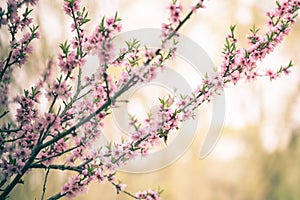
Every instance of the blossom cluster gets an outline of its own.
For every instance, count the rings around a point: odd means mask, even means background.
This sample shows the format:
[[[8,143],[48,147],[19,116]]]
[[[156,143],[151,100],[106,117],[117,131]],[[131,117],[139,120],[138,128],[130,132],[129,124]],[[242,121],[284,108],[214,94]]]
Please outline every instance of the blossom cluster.
[[[154,200],[159,200],[161,199],[159,195],[159,193],[160,192],[156,191],[150,189],[147,191],[143,191],[136,193],[135,197],[136,196],[139,199]]]
[[[0,28],[7,28],[7,33],[3,32],[3,34],[10,34],[9,47],[9,51],[8,55],[4,55],[1,51],[0,68],[0,93],[1,91],[0,99],[1,105],[6,106],[8,99],[8,86],[11,81],[11,76],[14,66],[22,67],[27,60],[28,54],[32,53],[33,48],[30,44],[35,38],[39,38],[38,26],[32,25],[33,19],[29,16],[33,10],[29,7],[37,4],[37,0],[8,0],[6,9],[1,7],[0,10]]]
[[[288,75],[291,64],[287,66],[282,68],[276,72],[270,69],[263,73],[259,72],[256,68],[257,62],[262,60],[266,55],[271,53],[275,48],[279,44],[283,41],[284,36],[288,34],[291,30],[291,26],[295,23],[295,19],[299,8],[299,1],[286,1],[281,4],[280,5],[278,1],[277,7],[274,12],[267,12],[268,20],[268,31],[264,34],[259,34],[259,30],[254,26],[251,30],[251,34],[247,36],[249,43],[249,47],[245,49],[243,48],[238,48],[237,44],[238,40],[234,34],[235,26],[232,26],[230,31],[231,31],[226,40],[226,44],[224,50],[224,57],[223,62],[221,66],[221,75],[224,77],[228,77],[227,80],[231,81],[235,84],[242,78],[246,77],[249,80],[254,79],[258,76],[263,75],[267,76],[272,80],[278,77],[282,71]]]
[[[176,39],[179,30],[199,8],[204,8],[203,0],[198,1],[183,18],[184,9],[181,3],[175,0],[168,6],[169,16],[169,22],[162,25],[161,49],[156,50],[140,47],[140,43],[135,39],[126,42],[126,47],[120,50],[118,55],[114,54],[114,36],[122,30],[121,21],[117,13],[112,17],[104,17],[92,33],[88,34],[83,26],[90,21],[86,8],[81,8],[80,0],[65,0],[63,7],[65,12],[72,20],[71,29],[74,37],[60,44],[60,50],[55,61],[50,60],[38,83],[29,90],[24,90],[24,94],[16,96],[13,102],[17,104],[16,113],[12,122],[4,123],[0,128],[0,199],[7,197],[26,173],[35,168],[66,170],[77,172],[62,187],[60,192],[52,196],[52,200],[63,197],[72,198],[86,191],[90,182],[110,183],[115,187],[117,193],[122,192],[136,199],[159,200],[161,191],[150,189],[132,194],[126,191],[126,185],[118,181],[116,174],[117,169],[139,156],[147,156],[150,150],[163,142],[168,143],[168,138],[172,131],[179,129],[181,123],[194,117],[196,108],[205,102],[209,102],[214,94],[218,94],[230,83],[237,84],[241,79],[252,80],[265,75],[271,80],[278,78],[282,74],[289,74],[292,62],[286,66],[282,66],[276,71],[269,69],[265,72],[260,70],[257,65],[267,54],[271,53],[289,32],[293,24],[300,6],[300,0],[287,0],[282,3],[278,2],[275,11],[267,13],[269,30],[262,36],[254,26],[247,38],[250,45],[246,48],[238,48],[238,40],[235,36],[235,26],[230,27],[230,32],[226,39],[223,54],[223,61],[215,73],[206,75],[192,94],[184,96],[169,96],[159,99],[160,107],[156,113],[152,113],[145,119],[141,119],[131,116],[131,136],[115,143],[110,143],[100,148],[95,148],[94,144],[100,138],[104,125],[104,120],[110,113],[112,106],[118,106],[118,97],[135,85],[150,82],[160,73],[164,71],[166,61],[174,59],[176,50]],[[8,86],[14,66],[22,66],[26,61],[28,55],[32,50],[30,44],[32,40],[39,37],[36,26],[31,26],[32,20],[28,15],[33,11],[28,7],[36,4],[37,0],[27,0],[19,1],[8,0],[7,9],[0,8],[0,28],[7,26],[11,37],[10,50],[6,58],[0,60],[0,94],[1,108],[0,119],[8,115],[7,106]],[[100,63],[95,73],[89,77],[82,77],[82,70],[87,56],[93,54],[99,57]],[[44,111],[39,110],[40,101],[43,96],[48,99],[48,109]],[[117,68],[121,73],[117,76],[109,74],[109,68]],[[52,73],[53,68],[59,69],[60,73],[57,78]],[[172,47],[166,48],[165,43],[174,38]],[[25,12],[19,15],[24,5]],[[17,38],[20,32],[23,37]]]
[[[176,29],[177,25],[181,23],[180,21],[183,10],[183,7],[181,3],[176,1],[173,1],[168,8],[168,9],[170,13],[169,19],[169,23],[163,23],[162,26],[162,38],[164,39],[163,41],[168,38],[169,38],[169,36],[174,34]]]

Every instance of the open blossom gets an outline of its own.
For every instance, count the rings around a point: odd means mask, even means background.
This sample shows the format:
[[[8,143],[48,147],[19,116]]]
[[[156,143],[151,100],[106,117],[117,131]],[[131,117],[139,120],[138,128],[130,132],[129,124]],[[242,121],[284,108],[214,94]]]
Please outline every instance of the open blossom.
[[[59,117],[54,115],[53,113],[45,113],[44,115],[35,119],[32,125],[34,129],[36,129],[38,131],[46,130],[49,129],[54,132],[54,130],[59,131],[57,130],[61,130],[61,129],[60,125],[61,121]]]
[[[18,97],[17,100],[21,107],[17,109],[17,113],[16,117],[18,122],[21,123],[27,123],[32,121],[37,116],[38,112],[34,107],[34,103],[35,104],[33,100],[29,98],[23,97]]]
[[[285,67],[284,69],[283,67],[283,71],[285,75],[289,75],[291,73],[291,69],[290,71],[289,69]]]
[[[78,10],[79,12],[80,6],[80,0],[66,0],[64,3],[64,10],[67,15],[71,16],[72,14],[72,9],[75,14]]]
[[[88,37],[85,39],[87,40],[84,45],[85,45],[85,49],[88,51],[92,50],[92,53],[97,54],[101,65],[105,65],[110,63],[114,58],[115,57],[114,50],[114,45],[112,41],[113,38],[116,34],[117,33],[121,31],[122,27],[117,17],[113,18],[108,18],[105,20],[105,24],[101,24],[103,25],[97,27],[93,33]]]
[[[191,6],[191,10],[194,14],[196,12],[198,8],[205,8],[204,4],[204,0],[199,0],[199,2],[195,5],[197,6]]]
[[[55,96],[64,100],[66,100],[71,96],[71,92],[69,87],[66,82],[67,81],[63,81],[59,82],[56,80],[57,81],[53,81],[48,90],[47,95],[48,98],[51,99]]]
[[[179,22],[180,18],[180,14],[182,13],[183,9],[182,5],[181,4],[177,5],[175,4],[171,4],[169,7],[170,13],[170,15],[171,13],[170,18],[173,23],[175,23]]]
[[[163,23],[162,26],[162,38],[165,39],[169,37],[173,32],[180,21],[180,18],[183,11],[183,7],[181,3],[177,4],[178,3],[172,3],[168,6],[169,12],[169,23]]]
[[[121,191],[125,191],[125,189],[127,185],[125,184],[119,184],[120,189]]]
[[[266,77],[267,75],[270,79],[270,81],[275,80],[273,79],[277,78],[277,74],[275,74],[272,70],[268,69],[267,71],[266,69]]]
[[[258,75],[259,74],[255,71],[248,71],[245,73],[246,79],[246,80],[251,81],[252,80],[256,80]]]
[[[157,191],[149,189],[150,190],[146,191],[137,192],[135,195],[136,198],[142,200],[161,200],[161,198],[158,193]]]
[[[116,22],[114,18],[111,17],[106,19],[106,24],[109,31],[114,32],[112,31],[120,32],[122,28],[122,24],[117,22]]]
[[[102,64],[110,63],[113,59],[115,55],[113,51],[114,49],[114,47],[112,43],[108,42],[104,44],[103,44],[101,48],[99,48],[98,53],[98,57],[101,65]]]
[[[71,198],[83,193],[87,191],[87,182],[83,180],[80,179],[82,178],[78,175],[71,177],[67,183],[62,187],[61,194],[66,196],[67,198]]]
[[[12,57],[11,57],[13,61],[12,62],[16,63],[20,67],[27,61],[28,55],[32,53],[33,47],[29,45],[31,41],[35,38],[38,38],[39,36],[38,32],[34,32],[36,33],[25,33],[22,38],[18,41],[15,41],[14,46],[14,48],[12,52]],[[28,22],[27,26],[32,22]]]
[[[241,77],[239,72],[236,71],[232,73],[229,77],[231,81],[233,84],[237,84],[238,80],[239,81]]]
[[[83,65],[85,61],[83,58],[78,58],[74,50],[68,54],[64,56],[60,54],[58,55],[59,63],[59,67],[60,67],[62,72],[66,73],[71,72],[74,68],[79,66],[79,67]]]

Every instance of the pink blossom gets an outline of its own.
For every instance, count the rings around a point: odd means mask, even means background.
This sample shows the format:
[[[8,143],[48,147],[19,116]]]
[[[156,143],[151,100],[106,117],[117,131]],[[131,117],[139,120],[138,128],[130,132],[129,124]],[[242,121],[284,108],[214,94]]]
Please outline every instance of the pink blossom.
[[[161,200],[161,198],[158,193],[157,191],[149,189],[148,191],[144,191],[138,192],[135,194],[136,198],[146,200]]]
[[[78,58],[76,55],[75,51],[71,51],[70,53],[64,56],[59,54],[58,57],[59,61],[59,65],[61,69],[62,72],[66,73],[71,72],[74,68],[79,66],[79,67],[83,65],[85,61],[83,58]]]
[[[75,14],[78,10],[79,12],[80,6],[80,1],[82,0],[75,0],[73,4],[72,1],[73,0],[68,0],[64,2],[64,10],[67,15],[71,16],[72,14],[72,9]]]
[[[94,173],[94,174],[96,178],[99,183],[104,183],[106,180],[105,176],[103,175],[102,171],[98,170],[97,169]]]
[[[82,181],[81,179],[78,175],[70,178],[68,182],[62,187],[61,194],[66,196],[68,198],[73,198],[87,191],[87,183],[86,181]]]
[[[287,67],[285,67],[281,70],[283,71],[285,75],[289,75],[291,73],[291,69],[290,71]]]
[[[266,69],[266,74],[270,79],[270,81],[274,80],[277,76],[276,75],[272,70],[268,69],[267,71]]]
[[[66,81],[61,81],[60,83],[57,79],[55,82],[54,80],[48,89],[47,93],[47,97],[50,99],[52,99],[53,95],[57,97],[59,99],[68,100],[70,98],[71,94],[71,90],[67,84]]]

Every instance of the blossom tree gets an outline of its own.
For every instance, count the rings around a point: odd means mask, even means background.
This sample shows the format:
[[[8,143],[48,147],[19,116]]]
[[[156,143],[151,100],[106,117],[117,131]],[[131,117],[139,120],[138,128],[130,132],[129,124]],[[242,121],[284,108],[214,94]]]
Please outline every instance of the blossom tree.
[[[90,21],[86,8],[82,8],[79,0],[65,0],[63,6],[65,14],[73,20],[71,27],[74,37],[60,44],[60,51],[56,59],[50,60],[40,76],[40,80],[29,89],[25,88],[24,93],[14,97],[13,103],[18,104],[15,116],[8,117],[11,111],[8,106],[9,87],[14,69],[18,67],[22,68],[33,49],[30,42],[40,38],[37,25],[33,25],[30,15],[38,0],[8,0],[6,6],[0,9],[0,28],[8,31],[10,36],[9,41],[8,52],[1,51],[0,66],[0,95],[1,107],[0,118],[2,123],[0,129],[0,199],[7,198],[16,185],[22,183],[22,177],[36,169],[46,169],[43,187],[42,199],[46,198],[45,194],[48,174],[51,170],[72,171],[76,174],[70,177],[57,193],[48,199],[58,199],[62,197],[72,198],[86,191],[90,182],[108,183],[114,186],[117,194],[122,192],[130,196],[134,199],[161,199],[160,195],[162,191],[153,189],[132,193],[126,190],[126,186],[117,179],[117,170],[128,162],[139,156],[147,156],[149,150],[163,142],[167,142],[171,130],[180,128],[179,124],[193,117],[196,108],[211,100],[214,95],[218,95],[225,87],[236,84],[243,79],[253,81],[261,77],[268,77],[271,81],[285,74],[289,74],[292,62],[271,70],[263,71],[257,65],[266,55],[271,53],[290,31],[296,19],[297,13],[300,7],[300,0],[286,0],[281,2],[277,1],[275,10],[267,13],[267,31],[262,33],[254,26],[247,37],[249,44],[247,48],[241,48],[238,44],[238,39],[235,34],[235,26],[231,26],[229,33],[225,39],[225,45],[222,54],[223,61],[216,69],[213,74],[208,74],[200,80],[197,89],[191,94],[187,96],[175,95],[160,98],[160,106],[157,112],[144,119],[131,117],[131,137],[125,138],[122,142],[110,143],[100,148],[92,148],[95,141],[101,136],[105,118],[110,115],[111,109],[119,104],[118,98],[125,92],[136,85],[150,82],[156,78],[157,74],[164,72],[166,61],[176,59],[176,47],[180,29],[199,10],[204,8],[204,0],[200,0],[188,9],[184,9],[179,1],[173,0],[168,7],[169,18],[167,22],[162,24],[161,48],[155,50],[140,47],[140,42],[135,39],[126,42],[126,48],[120,49],[119,55],[114,55],[114,38],[122,29],[121,20],[117,13],[112,17],[103,17],[99,24],[91,34],[86,31],[84,25]],[[98,55],[100,62],[97,71],[89,77],[83,77],[82,72],[88,55]],[[49,105],[46,112],[40,109],[41,97],[46,97]],[[117,77],[109,72],[110,67],[116,68],[122,72]],[[57,77],[52,73],[54,69],[59,69],[60,73]]]

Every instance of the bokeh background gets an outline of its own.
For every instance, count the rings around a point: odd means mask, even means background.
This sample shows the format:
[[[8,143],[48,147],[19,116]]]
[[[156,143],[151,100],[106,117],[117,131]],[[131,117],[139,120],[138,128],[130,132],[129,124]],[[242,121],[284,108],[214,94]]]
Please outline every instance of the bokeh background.
[[[226,114],[222,134],[211,154],[204,159],[199,159],[199,152],[207,130],[206,124],[201,127],[190,147],[179,160],[167,167],[150,173],[134,174],[119,172],[118,177],[128,185],[127,189],[132,192],[159,186],[165,190],[161,196],[165,199],[179,200],[186,199],[195,200],[199,199],[212,200],[240,199],[297,200],[300,195],[300,112],[300,59],[299,55],[300,33],[300,22],[297,23],[290,34],[273,54],[268,56],[259,66],[263,69],[270,68],[278,68],[282,64],[287,64],[291,58],[296,63],[291,75],[271,82],[264,77],[252,83],[242,82],[237,85],[226,88]],[[217,66],[221,61],[221,53],[228,27],[233,24],[237,24],[237,33],[243,46],[247,45],[245,37],[254,23],[264,31],[266,27],[266,17],[265,12],[275,7],[275,0],[264,1],[254,0],[230,0],[224,1],[217,0],[205,2],[206,8],[197,13],[183,28],[181,32],[195,41],[205,50]],[[35,51],[22,71],[18,70],[14,71],[14,80],[11,86],[11,96],[20,93],[24,87],[30,87],[38,78],[48,59],[57,55],[59,43],[66,40],[70,35],[70,27],[71,19],[65,16],[62,7],[63,0],[39,1],[34,14],[36,23],[40,25],[41,40],[33,42]],[[165,0],[95,0],[81,1],[87,7],[92,21],[86,27],[90,33],[103,16],[111,16],[117,11],[122,19],[124,31],[142,28],[159,28],[162,22],[166,21],[168,15],[166,9],[169,2]],[[45,171],[41,170],[29,174],[24,179],[26,185],[20,185],[12,192],[11,199],[40,199]],[[120,199],[131,199],[124,195],[117,195],[112,185],[101,185],[96,183],[91,185],[87,194],[79,196],[75,199],[99,199],[103,200]],[[54,194],[68,178],[68,174],[51,171],[46,195]],[[209,107],[198,109],[201,116],[200,120],[209,121]],[[1,49],[5,47],[7,41],[5,32],[0,34]],[[195,2],[194,1],[187,0],[182,2],[186,9]]]

